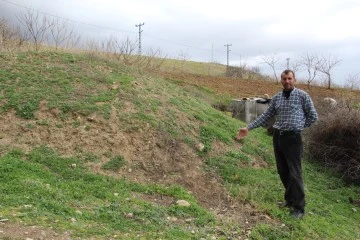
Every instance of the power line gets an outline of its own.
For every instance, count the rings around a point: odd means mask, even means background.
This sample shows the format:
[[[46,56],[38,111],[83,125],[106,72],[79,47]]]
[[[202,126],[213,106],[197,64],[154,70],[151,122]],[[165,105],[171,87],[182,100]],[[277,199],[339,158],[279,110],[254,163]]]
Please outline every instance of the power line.
[[[102,29],[106,29],[118,32],[125,32],[135,34],[135,32],[124,30],[117,29],[108,27],[106,27],[94,24],[90,24],[82,21],[72,19],[54,15],[31,8],[14,3],[7,0],[0,0],[1,1],[14,5],[18,7],[23,8],[28,10],[37,12],[44,15],[50,16],[54,18],[57,18],[72,22],[74,22],[89,26]]]
[[[136,32],[125,30],[108,27],[100,26],[101,25],[92,24],[81,21],[54,15],[28,7],[19,4],[6,0],[0,0],[1,1],[18,7],[21,8],[37,12],[46,16],[50,16],[51,17],[65,20],[71,22],[73,22],[92,27],[98,28],[103,30],[105,29],[110,30],[116,32],[127,33],[136,34]],[[146,36],[166,42],[176,45],[205,51],[209,51],[213,54],[214,51],[218,52],[222,52],[221,50],[212,48],[206,48],[198,47],[181,43],[175,42],[167,39],[159,38],[159,37],[146,34],[142,35]],[[139,51],[141,51],[140,41],[140,37],[139,40]],[[229,65],[229,55],[227,61]],[[139,26],[139,31],[141,31],[140,28]]]
[[[136,32],[118,29],[107,27],[102,26],[93,24],[91,24],[81,21],[68,18],[63,18],[65,17],[58,16],[30,8],[22,5],[17,4],[7,0],[0,0],[7,3],[21,8],[33,11],[35,11],[44,15],[50,16],[52,17],[61,19],[66,20],[72,22],[80,23],[81,24],[102,29],[106,29],[111,30],[117,32],[125,32],[129,33],[136,34]],[[146,34],[142,34],[145,36],[146,36],[163,41],[177,45],[192,48],[204,50],[208,50],[207,51],[210,49],[201,48],[193,46],[175,42],[170,40],[168,40],[154,36]]]
[[[44,15],[50,16],[55,18],[59,18],[65,20],[78,23],[85,25],[102,29],[106,29],[118,32],[125,32],[129,33],[136,34],[136,32],[125,30],[118,29],[92,24],[87,23],[82,21],[72,19],[54,15],[31,8],[17,4],[7,0],[0,0],[1,1],[5,2],[12,5],[29,10],[38,12]],[[161,38],[147,34],[143,34],[143,35],[166,42],[176,45],[182,46],[190,48],[208,51],[212,50],[211,49],[198,47],[181,43],[176,42],[166,39]],[[219,52],[221,51],[219,50],[215,50]]]
[[[213,59],[213,54],[214,48],[213,50],[213,45],[212,43],[212,46],[211,59],[212,64],[214,62]]]
[[[179,43],[169,40],[165,39],[150,35],[146,34],[142,34],[145,36],[146,36],[156,39],[166,42],[176,45],[182,46],[195,49],[207,51],[211,50],[212,49],[197,47],[185,44]],[[215,50],[219,52],[221,51],[219,50]]]

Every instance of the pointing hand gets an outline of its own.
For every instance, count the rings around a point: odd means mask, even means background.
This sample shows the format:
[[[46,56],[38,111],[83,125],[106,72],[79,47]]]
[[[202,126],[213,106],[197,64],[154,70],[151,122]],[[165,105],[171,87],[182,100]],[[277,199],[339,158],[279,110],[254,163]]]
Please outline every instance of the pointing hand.
[[[240,140],[247,136],[249,131],[247,128],[242,128],[238,129],[237,141],[238,140]]]

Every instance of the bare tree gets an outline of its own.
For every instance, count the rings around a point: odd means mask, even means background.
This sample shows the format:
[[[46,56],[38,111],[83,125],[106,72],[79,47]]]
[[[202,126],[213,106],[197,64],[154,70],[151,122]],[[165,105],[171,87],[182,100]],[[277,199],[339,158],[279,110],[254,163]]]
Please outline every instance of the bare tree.
[[[178,58],[181,62],[182,72],[184,72],[184,68],[185,62],[189,60],[190,58],[190,57],[187,51],[180,50],[178,53]]]
[[[137,43],[133,42],[128,38],[122,41],[118,40],[115,36],[109,36],[111,37],[99,43],[101,45],[97,44],[99,53],[104,54],[109,57],[111,57],[119,61],[123,61],[125,64],[130,65],[136,63],[140,70],[154,71],[159,70],[160,66],[162,65],[166,58],[162,56],[162,53],[160,49],[155,50],[151,49],[145,54],[141,55],[137,55],[133,54],[137,47]],[[94,42],[92,45],[94,46]]]
[[[247,64],[246,60],[242,60],[241,56],[240,55],[239,70],[238,77],[243,78],[244,78],[245,75],[247,71]]]
[[[261,70],[259,66],[250,66],[250,68],[248,70],[248,78],[251,79],[259,78],[261,75]]]
[[[307,73],[307,85],[309,89],[311,83],[315,78],[319,70],[321,65],[321,61],[317,55],[316,54],[312,54],[306,53],[301,56],[300,64],[304,67]]]
[[[131,41],[131,40],[128,36],[126,39],[121,42],[120,49],[121,56],[123,57],[123,60],[125,64],[131,65],[132,63],[131,59],[132,59],[133,54],[138,46],[136,41]]]
[[[26,33],[22,32],[20,28],[18,26],[16,27],[10,26],[8,20],[4,18],[0,18],[0,50],[13,51],[22,47],[28,39],[28,35]]]
[[[148,71],[158,71],[166,59],[166,56],[162,56],[162,53],[160,49],[155,49],[157,50],[151,49],[147,51],[148,52],[144,55],[137,55],[137,58],[139,62],[139,66],[143,69],[147,70]]]
[[[19,33],[14,30],[14,29],[10,27],[8,21],[4,18],[0,18],[0,50],[4,50],[11,51],[16,44],[13,44],[13,42],[17,41],[18,37],[19,37]]]
[[[351,90],[355,90],[360,89],[360,77],[359,73],[357,74],[349,74],[345,79],[345,87],[350,89]]]
[[[113,36],[110,36],[110,38],[103,41],[101,45],[102,45],[103,51],[108,55],[115,58],[116,60],[120,60],[119,47],[118,48],[119,44],[117,38]]]
[[[64,46],[66,49],[69,48],[75,48],[75,49],[80,47],[80,43],[81,37],[79,34],[73,33],[70,38],[69,38],[65,41]]]
[[[269,56],[263,56],[262,58],[263,62],[261,63],[264,63],[271,67],[271,68],[273,72],[273,76],[276,81],[277,85],[279,82],[279,81],[276,71],[276,65],[280,58],[278,57],[276,53],[274,54],[273,54]]]
[[[323,73],[327,76],[328,89],[332,88],[331,87],[332,80],[331,76],[331,72],[336,66],[340,64],[341,60],[338,57],[331,54],[326,55],[328,56],[322,56],[319,71]]]
[[[121,41],[114,36],[111,36],[110,38],[101,43],[101,48],[99,49],[100,51],[105,52],[113,57],[117,60],[119,61],[123,61],[126,65],[131,65],[135,62],[139,60],[135,58],[133,53],[134,53],[137,47],[137,44],[129,38],[128,37],[125,39]]]
[[[113,37],[111,46],[113,54],[114,54],[116,59],[121,60],[123,60],[125,64],[131,65],[133,61],[132,62],[131,57],[135,51],[137,47],[137,46],[136,42],[131,41],[128,37],[125,39],[121,41],[120,41],[115,37]]]
[[[22,16],[18,18],[20,22],[25,28],[29,35],[30,40],[32,40],[36,51],[38,51],[39,50],[41,45],[47,37],[47,33],[49,28],[50,27],[48,18],[46,16],[40,17],[38,12],[35,13],[34,11],[28,10],[27,13]]]
[[[75,35],[74,31],[69,29],[68,26],[67,22],[63,21],[61,21],[57,18],[58,19],[53,19],[50,23],[49,21],[49,26],[51,37],[55,46],[55,50],[59,50],[58,49],[60,46],[67,47],[65,44],[69,42]]]
[[[92,54],[96,54],[96,53],[100,52],[100,48],[99,43],[97,40],[93,39],[87,39],[85,43],[85,49]]]

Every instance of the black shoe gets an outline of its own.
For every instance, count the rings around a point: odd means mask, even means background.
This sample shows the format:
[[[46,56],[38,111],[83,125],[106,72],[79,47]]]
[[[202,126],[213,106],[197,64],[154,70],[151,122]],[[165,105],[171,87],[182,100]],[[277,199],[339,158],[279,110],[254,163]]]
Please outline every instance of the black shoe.
[[[303,210],[296,209],[291,212],[291,216],[295,218],[300,219],[304,217],[305,213]]]

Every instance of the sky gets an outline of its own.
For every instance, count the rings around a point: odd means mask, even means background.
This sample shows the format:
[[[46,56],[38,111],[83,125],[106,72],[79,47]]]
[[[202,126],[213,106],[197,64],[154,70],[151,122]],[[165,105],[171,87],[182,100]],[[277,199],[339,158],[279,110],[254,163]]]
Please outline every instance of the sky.
[[[41,14],[68,20],[69,25],[73,24],[77,31],[83,35],[96,39],[106,38],[114,36],[120,39],[128,38],[137,42],[139,35],[139,28],[134,25],[145,24],[141,26],[142,52],[159,49],[164,56],[175,58],[185,58],[192,61],[227,63],[227,49],[225,45],[229,44],[229,59],[230,65],[238,66],[245,63],[249,66],[260,67],[262,73],[271,74],[271,68],[262,62],[262,57],[275,56],[280,59],[275,67],[279,75],[286,66],[288,60],[290,65],[306,53],[336,57],[342,61],[332,72],[333,82],[342,86],[349,75],[360,74],[360,33],[356,23],[360,23],[360,0],[225,0],[219,1],[201,0],[67,0],[0,0],[0,16],[17,22],[17,17],[29,9],[37,11]],[[301,72],[297,78],[303,77]]]

